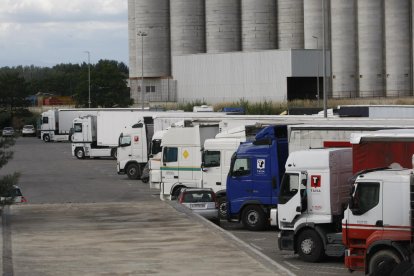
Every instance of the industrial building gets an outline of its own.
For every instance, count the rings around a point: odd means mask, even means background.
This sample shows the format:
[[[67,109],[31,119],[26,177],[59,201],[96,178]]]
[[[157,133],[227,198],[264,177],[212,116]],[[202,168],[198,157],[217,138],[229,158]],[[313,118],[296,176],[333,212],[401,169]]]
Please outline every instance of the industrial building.
[[[295,98],[312,98],[321,93],[324,84],[328,97],[335,98],[376,97],[404,97],[413,95],[413,0],[200,0],[128,0],[129,40],[129,57],[131,96],[135,102],[156,102],[204,100],[209,103],[243,99],[252,101],[271,100],[277,101]],[[325,82],[316,76],[323,76],[324,69],[327,77]],[[324,60],[322,50],[327,50]],[[141,88],[143,76],[145,89]]]

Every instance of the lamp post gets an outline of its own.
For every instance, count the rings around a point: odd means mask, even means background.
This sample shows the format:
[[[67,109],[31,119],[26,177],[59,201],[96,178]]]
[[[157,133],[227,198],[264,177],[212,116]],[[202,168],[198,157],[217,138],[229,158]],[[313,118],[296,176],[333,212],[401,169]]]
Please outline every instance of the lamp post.
[[[316,48],[318,49],[318,53],[317,70],[317,79],[316,77],[317,83],[317,98],[318,108],[320,105],[320,97],[319,80],[319,70],[320,64],[319,66],[320,61],[319,48],[318,41],[318,37],[316,36],[312,36],[315,40],[316,38]]]
[[[86,54],[87,52],[88,58],[88,106],[90,109],[91,105],[91,90],[90,73],[90,53],[89,51],[85,51]]]
[[[148,35],[146,32],[140,31],[136,34],[141,37],[141,59],[142,57],[141,64],[141,100],[142,110],[144,110],[144,37]]]
[[[322,31],[323,51],[323,99],[324,113],[324,117],[327,118],[327,104],[326,85],[326,42],[325,27],[326,23],[325,21],[326,15],[325,0],[321,0],[322,2],[322,9],[323,17],[322,15],[323,21]]]

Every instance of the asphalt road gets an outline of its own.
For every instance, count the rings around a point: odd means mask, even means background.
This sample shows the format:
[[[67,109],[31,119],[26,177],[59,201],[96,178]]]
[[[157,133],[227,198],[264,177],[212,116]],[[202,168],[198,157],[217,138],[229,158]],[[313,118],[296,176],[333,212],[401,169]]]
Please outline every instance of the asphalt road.
[[[71,156],[69,143],[45,143],[35,138],[19,138],[14,149],[14,159],[0,170],[2,175],[16,171],[21,173],[19,185],[30,204],[41,204],[47,206],[58,206],[64,210],[73,204],[98,204],[104,208],[102,204],[122,204],[122,208],[129,204],[136,207],[135,203],[160,201],[157,191],[150,190],[148,185],[138,181],[129,180],[126,176],[120,176],[116,174],[116,161],[109,159],[92,159],[78,160]],[[330,259],[318,264],[303,263],[297,256],[289,252],[282,252],[277,249],[277,233],[276,229],[260,232],[245,231],[240,224],[221,221],[222,228],[231,233],[253,248],[297,275],[311,275],[315,274],[334,275],[350,275],[344,267],[342,259]],[[19,207],[13,212],[22,212]],[[43,229],[38,224],[35,229]],[[22,223],[20,220],[14,223]]]

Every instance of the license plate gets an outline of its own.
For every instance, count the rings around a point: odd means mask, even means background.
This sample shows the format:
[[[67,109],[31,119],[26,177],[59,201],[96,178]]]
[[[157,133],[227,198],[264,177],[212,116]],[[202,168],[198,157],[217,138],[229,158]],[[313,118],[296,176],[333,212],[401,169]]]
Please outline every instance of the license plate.
[[[192,208],[206,208],[206,204],[202,203],[194,203],[189,206]]]

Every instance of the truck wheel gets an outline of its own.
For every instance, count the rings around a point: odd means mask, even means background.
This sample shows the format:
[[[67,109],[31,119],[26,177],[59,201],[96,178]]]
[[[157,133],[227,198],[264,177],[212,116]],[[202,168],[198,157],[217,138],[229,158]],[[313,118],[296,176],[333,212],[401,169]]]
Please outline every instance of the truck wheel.
[[[111,156],[113,159],[117,159],[117,148],[112,148],[111,151]]]
[[[44,142],[50,142],[50,136],[47,134],[46,133],[43,137]]]
[[[142,177],[141,180],[143,183],[148,183],[149,181],[149,177]]]
[[[136,164],[129,164],[126,171],[129,179],[134,179],[134,180],[139,178],[140,174],[139,166]]]
[[[84,151],[82,148],[76,148],[75,151],[75,155],[77,158],[78,159],[84,159],[85,156]]]
[[[319,235],[316,231],[308,229],[309,230],[305,230],[299,234],[296,245],[297,245],[296,251],[297,251],[301,259],[307,262],[316,262],[320,260],[324,255],[324,247],[321,239]]]
[[[251,231],[257,231],[264,230],[265,224],[265,215],[261,207],[256,205],[251,205],[246,207],[243,211],[242,216],[242,222],[245,228]]]
[[[368,270],[369,275],[374,275],[378,276],[383,275],[390,275],[393,270],[401,261],[400,257],[393,251],[391,250],[381,250],[377,252],[370,258],[369,263],[369,272]]]
[[[218,200],[219,216],[222,219],[226,219],[227,217],[227,210],[226,199],[224,198],[219,198]]]

